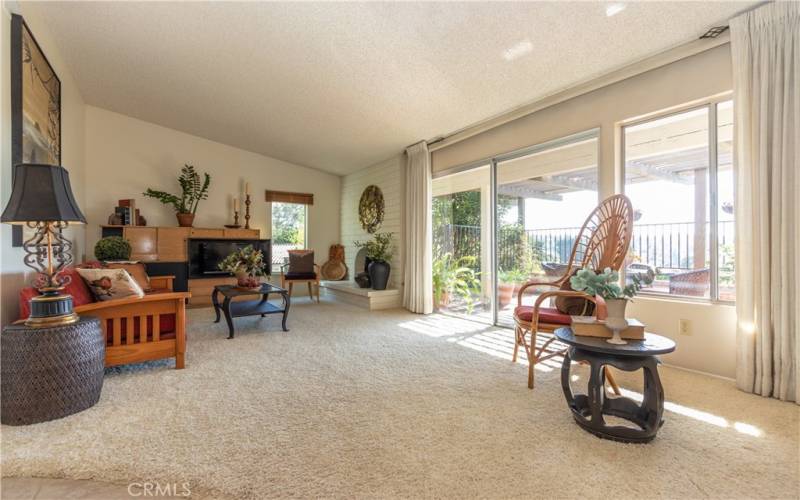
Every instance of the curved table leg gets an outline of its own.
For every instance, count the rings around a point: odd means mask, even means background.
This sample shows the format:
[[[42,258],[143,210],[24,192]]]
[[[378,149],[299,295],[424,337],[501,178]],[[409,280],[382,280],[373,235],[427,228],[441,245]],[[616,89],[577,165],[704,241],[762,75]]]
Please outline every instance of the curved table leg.
[[[220,320],[220,306],[218,298],[218,295],[219,291],[215,288],[212,293],[212,304],[213,304],[216,316],[214,323],[218,323]]]
[[[598,437],[625,442],[644,443],[652,440],[663,422],[664,393],[657,370],[658,360],[655,356],[641,357],[617,357],[587,352],[571,347],[565,356],[561,375],[562,387],[566,401],[577,424]],[[626,397],[606,398],[604,391],[604,367],[607,365],[626,371],[643,370],[644,380],[643,398],[641,403]],[[586,394],[573,394],[570,385],[570,365],[572,360],[588,362],[590,366],[590,375]],[[604,415],[619,417],[634,423],[637,427],[610,425],[605,422]]]
[[[282,323],[282,327],[283,331],[288,332],[289,330],[286,325],[289,310],[290,306],[290,298],[289,294],[284,290],[281,294],[283,298],[284,302],[283,314]]]
[[[230,298],[226,298],[223,303],[222,307],[228,327],[229,331],[229,336],[226,338],[230,339],[234,338],[234,328],[230,310],[230,305],[231,301]]]

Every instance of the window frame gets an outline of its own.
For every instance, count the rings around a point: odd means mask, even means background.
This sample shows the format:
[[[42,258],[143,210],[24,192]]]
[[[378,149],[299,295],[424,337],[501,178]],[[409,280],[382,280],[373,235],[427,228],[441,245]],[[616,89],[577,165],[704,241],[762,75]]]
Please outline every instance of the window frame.
[[[734,107],[732,90],[709,98],[674,107],[665,111],[648,114],[644,116],[621,122],[618,127],[619,135],[619,165],[621,193],[625,195],[626,179],[626,151],[625,132],[627,128],[700,109],[707,109],[708,125],[709,160],[708,164],[709,202],[709,243],[709,297],[697,297],[682,295],[674,295],[662,292],[642,290],[638,294],[645,298],[649,298],[710,304],[735,305],[735,300],[719,299],[719,256],[718,249],[719,233],[718,164],[719,160],[718,141],[718,126],[717,113],[719,104],[731,101]],[[620,272],[622,284],[626,282],[626,271],[625,267]],[[734,205],[737,198],[734,193]],[[736,258],[734,251],[734,263]]]
[[[301,205],[304,211],[303,220],[303,236],[304,246],[308,248],[308,230],[309,222],[308,218],[309,212],[309,205],[304,203],[279,202],[273,201],[267,202],[269,206],[270,241],[270,246],[274,248],[273,225],[273,208],[276,203]],[[280,273],[284,264],[274,264],[270,263],[271,272],[276,273],[274,272]]]

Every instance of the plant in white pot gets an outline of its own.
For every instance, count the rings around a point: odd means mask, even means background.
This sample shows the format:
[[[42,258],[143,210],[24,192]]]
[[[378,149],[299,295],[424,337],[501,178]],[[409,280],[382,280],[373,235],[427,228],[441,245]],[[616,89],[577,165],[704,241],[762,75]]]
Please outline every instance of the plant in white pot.
[[[606,326],[613,331],[613,337],[606,341],[613,344],[626,344],[627,342],[620,337],[620,332],[626,329],[628,325],[625,315],[625,311],[628,301],[634,297],[646,282],[636,275],[631,276],[631,283],[622,288],[619,283],[619,273],[608,268],[601,273],[597,273],[590,269],[582,269],[578,271],[570,279],[570,283],[573,290],[580,291],[599,298],[605,303],[607,310]]]

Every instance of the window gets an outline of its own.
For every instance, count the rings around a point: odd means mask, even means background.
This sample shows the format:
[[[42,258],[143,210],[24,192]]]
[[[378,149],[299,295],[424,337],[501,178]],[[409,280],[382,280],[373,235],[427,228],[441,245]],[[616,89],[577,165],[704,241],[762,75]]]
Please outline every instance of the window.
[[[728,101],[708,105],[624,127],[625,192],[631,200],[635,210],[634,231],[629,263],[626,268],[627,279],[634,275],[647,276],[654,280],[643,291],[673,296],[707,298],[715,300],[733,300],[735,296],[733,272],[734,266],[733,180],[732,171],[732,103]]]
[[[537,277],[541,281],[551,281],[564,274],[569,263],[572,248],[579,231],[587,216],[598,204],[598,179],[597,168],[598,146],[598,130],[593,130],[533,147],[530,152],[497,160],[496,247],[497,277],[497,324],[513,327],[513,311],[517,304],[519,291],[524,283]],[[532,305],[536,298],[533,294],[524,296],[524,303]]]
[[[288,250],[305,248],[307,237],[307,205],[295,203],[277,202],[271,202],[272,214],[271,222],[272,232],[272,272],[280,272],[282,265],[288,263]]]

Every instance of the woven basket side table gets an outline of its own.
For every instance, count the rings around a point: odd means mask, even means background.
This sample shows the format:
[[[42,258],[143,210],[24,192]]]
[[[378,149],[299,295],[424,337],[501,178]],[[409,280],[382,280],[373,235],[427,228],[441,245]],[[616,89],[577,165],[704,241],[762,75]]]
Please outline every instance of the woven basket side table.
[[[105,342],[99,318],[81,317],[77,323],[46,328],[31,327],[20,324],[10,325],[3,330],[1,340],[2,355],[0,396],[2,424],[11,425],[25,425],[57,419],[82,411],[96,404],[99,399],[103,383],[105,354]]]

